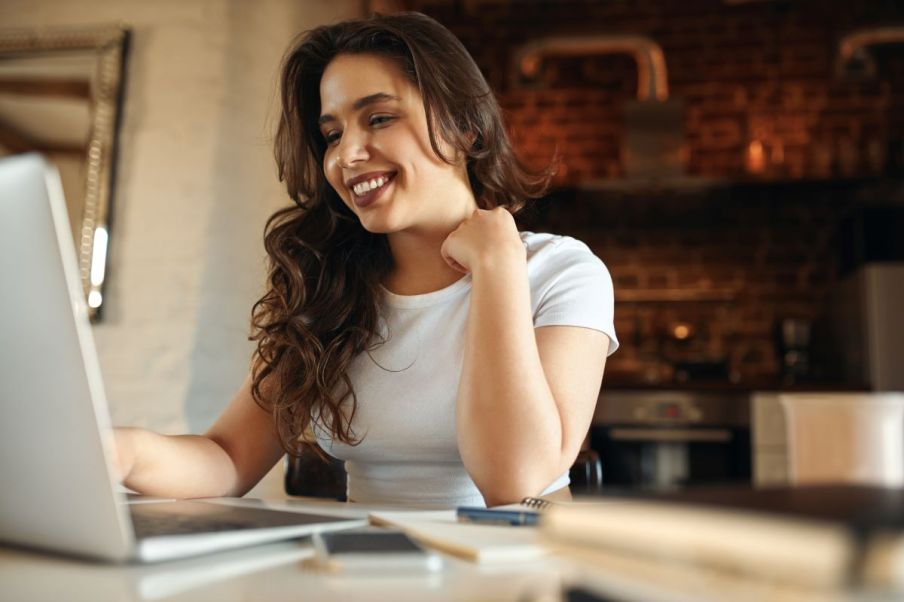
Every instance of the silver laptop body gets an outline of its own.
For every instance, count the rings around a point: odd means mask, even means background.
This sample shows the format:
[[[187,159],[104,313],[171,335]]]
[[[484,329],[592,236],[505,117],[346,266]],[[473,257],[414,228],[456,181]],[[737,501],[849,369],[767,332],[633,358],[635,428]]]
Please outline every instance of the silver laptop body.
[[[116,485],[111,459],[110,420],[60,181],[56,170],[34,153],[0,160],[0,484],[0,541],[113,561],[156,561],[311,534],[317,531],[361,526],[363,520],[190,501],[129,504]],[[156,526],[144,525],[149,518]]]

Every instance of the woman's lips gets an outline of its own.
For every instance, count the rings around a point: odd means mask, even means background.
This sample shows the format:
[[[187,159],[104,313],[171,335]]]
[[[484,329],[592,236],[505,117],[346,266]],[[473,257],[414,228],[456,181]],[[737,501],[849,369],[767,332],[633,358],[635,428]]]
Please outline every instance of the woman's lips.
[[[386,176],[386,182],[380,187],[370,190],[364,194],[359,196],[352,191],[352,200],[356,207],[360,208],[364,208],[370,205],[377,200],[380,196],[390,185],[394,180],[396,173],[391,173]]]

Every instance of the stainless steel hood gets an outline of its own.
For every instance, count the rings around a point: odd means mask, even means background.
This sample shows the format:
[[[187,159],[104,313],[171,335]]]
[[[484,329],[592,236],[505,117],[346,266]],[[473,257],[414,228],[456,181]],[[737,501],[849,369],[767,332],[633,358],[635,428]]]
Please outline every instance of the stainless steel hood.
[[[867,48],[871,46],[904,43],[904,26],[890,26],[861,29],[848,33],[840,40],[836,60],[836,75],[842,79],[859,80],[870,79],[876,75],[876,63]]]
[[[688,154],[684,131],[684,104],[679,100],[669,98],[667,71],[664,54],[656,42],[643,35],[606,35],[542,38],[528,43],[516,53],[517,71],[524,78],[535,78],[540,71],[545,58],[555,56],[578,56],[608,54],[628,54],[634,58],[638,69],[637,100],[627,102],[624,108],[626,134],[621,148],[624,177],[584,181],[577,187],[588,190],[638,192],[662,190],[689,191],[700,190],[728,182],[724,180],[691,176],[686,173]]]

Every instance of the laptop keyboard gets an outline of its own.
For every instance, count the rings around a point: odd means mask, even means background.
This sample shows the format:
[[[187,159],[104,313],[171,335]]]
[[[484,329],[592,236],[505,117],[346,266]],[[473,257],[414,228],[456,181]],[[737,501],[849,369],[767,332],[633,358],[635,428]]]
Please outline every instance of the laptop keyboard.
[[[135,534],[138,539],[163,536],[176,536],[262,529],[290,529],[297,532],[309,525],[315,526],[347,521],[350,519],[312,514],[291,512],[255,507],[243,507],[197,501],[178,501],[137,503],[128,505]]]
[[[187,517],[171,515],[133,514],[132,521],[135,534],[138,538],[142,538],[151,536],[176,535],[242,530],[256,527],[256,525],[245,522],[211,517],[195,516]]]

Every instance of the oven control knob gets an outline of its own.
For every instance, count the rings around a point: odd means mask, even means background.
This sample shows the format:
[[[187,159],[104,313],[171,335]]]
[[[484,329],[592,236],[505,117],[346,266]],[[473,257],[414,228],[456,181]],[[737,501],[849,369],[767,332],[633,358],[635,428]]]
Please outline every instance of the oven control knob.
[[[645,407],[641,406],[634,409],[633,414],[634,419],[639,420],[647,420],[649,417],[649,410]]]
[[[698,422],[703,418],[703,413],[699,407],[695,406],[690,406],[687,410],[687,414],[689,419],[694,422]]]

